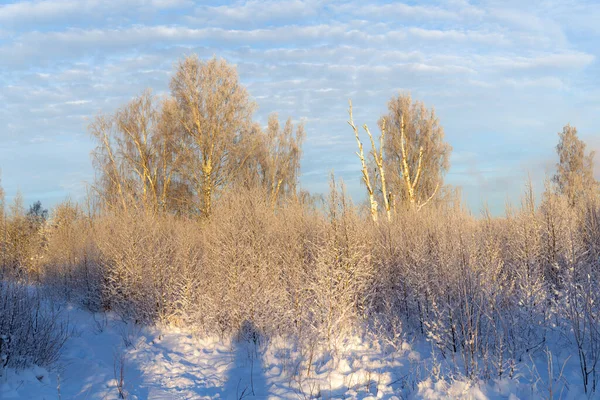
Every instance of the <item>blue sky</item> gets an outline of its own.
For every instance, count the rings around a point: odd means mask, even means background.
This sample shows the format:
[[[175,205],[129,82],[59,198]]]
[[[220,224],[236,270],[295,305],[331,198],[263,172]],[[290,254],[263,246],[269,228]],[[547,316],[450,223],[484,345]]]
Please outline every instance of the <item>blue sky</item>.
[[[256,118],[263,123],[270,112],[305,122],[307,132],[301,178],[302,187],[314,192],[326,192],[330,170],[343,179],[356,201],[364,198],[353,134],[347,123],[347,98],[353,99],[356,122],[374,127],[389,98],[404,90],[436,109],[446,133],[446,139],[454,148],[446,182],[462,188],[463,196],[475,214],[485,202],[499,215],[507,199],[517,201],[528,173],[540,193],[545,176],[553,172],[558,131],[567,123],[575,125],[590,148],[600,150],[600,3],[593,1],[490,1],[390,2],[298,0],[286,1],[195,2],[184,0],[69,0],[0,2],[0,163],[2,182],[9,201],[20,188],[28,204],[38,199],[48,207],[65,198],[82,199],[93,172],[89,154],[94,146],[87,133],[88,122],[99,112],[111,112],[148,87],[165,94],[175,61],[188,54],[197,53],[201,58],[222,57],[237,65],[240,77],[259,106]]]

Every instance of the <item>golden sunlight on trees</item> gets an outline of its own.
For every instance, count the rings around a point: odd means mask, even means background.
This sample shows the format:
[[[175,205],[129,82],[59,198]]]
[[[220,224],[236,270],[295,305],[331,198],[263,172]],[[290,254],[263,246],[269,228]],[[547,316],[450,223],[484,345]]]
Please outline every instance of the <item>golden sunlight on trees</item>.
[[[157,112],[154,99],[150,92],[146,90],[144,94],[134,99],[111,116],[102,115],[97,117],[90,126],[90,132],[98,140],[98,145],[93,154],[94,162],[100,173],[99,179],[95,188],[106,204],[112,207],[118,205],[126,210],[128,206],[137,204],[136,200],[145,205],[152,210],[156,210],[158,203],[158,183],[157,152],[153,144],[154,137],[158,136],[157,123]]]
[[[559,142],[556,148],[559,158],[557,165],[557,171],[552,180],[556,183],[558,192],[566,196],[571,206],[574,206],[581,198],[585,197],[586,192],[593,193],[598,190],[598,183],[594,177],[593,172],[593,160],[595,152],[591,151],[586,155],[586,144],[578,138],[577,129],[567,124],[559,134]]]
[[[282,129],[277,114],[270,114],[266,132],[260,137],[262,138],[257,155],[257,160],[261,170],[258,173],[262,185],[267,188],[270,194],[273,207],[281,195],[285,196],[296,193],[298,178],[300,170],[300,160],[302,153],[302,144],[305,136],[303,124],[296,127],[295,131],[291,118],[288,119]]]
[[[147,213],[168,212],[179,214],[198,214],[208,218],[215,200],[229,184],[240,183],[248,187],[260,185],[268,190],[271,203],[275,206],[279,198],[296,195],[304,135],[303,125],[294,126],[290,118],[282,128],[276,114],[271,114],[265,132],[251,119],[255,106],[244,87],[240,84],[235,67],[215,58],[204,62],[192,55],[180,61],[170,82],[171,96],[159,100],[148,90],[119,109],[112,115],[98,115],[88,129],[98,145],[92,154],[97,176],[93,188],[104,206],[112,210],[129,211],[142,208]]]
[[[178,118],[184,133],[183,139],[186,162],[182,172],[194,188],[197,200],[197,206],[203,216],[210,216],[213,198],[218,190],[231,181],[233,172],[241,167],[234,162],[240,158],[233,157],[232,153],[242,150],[237,147],[244,135],[250,132],[252,115],[255,107],[246,90],[239,82],[236,70],[224,61],[214,58],[206,62],[200,60],[194,56],[186,58],[179,63],[170,84],[171,92],[178,105]]]
[[[97,140],[97,147],[92,153],[93,162],[97,170],[97,180],[93,188],[100,197],[103,204],[112,209],[119,208],[123,210],[142,207],[145,211],[153,212],[177,209],[177,200],[173,192],[173,178],[182,158],[178,148],[181,138],[179,127],[176,123],[176,107],[173,101],[169,99],[159,102],[148,89],[140,96],[133,99],[126,105],[117,110],[114,115],[98,115],[89,127],[90,134]]]
[[[397,97],[393,97],[388,104],[389,113],[380,118],[379,125],[381,132],[378,149],[372,134],[366,124],[362,126],[369,137],[372,149],[370,154],[376,166],[374,180],[369,175],[369,162],[365,157],[362,143],[359,137],[359,131],[353,120],[351,101],[349,108],[349,123],[355,134],[359,150],[357,154],[361,162],[362,178],[368,192],[371,216],[374,222],[378,220],[378,198],[382,199],[388,221],[391,220],[392,211],[396,213],[396,204],[399,199],[407,208],[419,210],[432,200],[443,184],[443,176],[448,171],[451,146],[444,141],[444,132],[433,110],[428,110],[422,102],[413,102],[410,96],[401,94]]]
[[[237,165],[241,166],[235,173],[236,184],[246,188],[261,187],[266,191],[273,207],[283,198],[296,196],[300,170],[300,164],[302,153],[302,147],[305,137],[304,127],[302,123],[295,127],[290,117],[282,128],[277,113],[271,113],[268,119],[268,123],[264,131],[257,123],[253,124],[250,134],[244,136],[238,148],[244,149],[236,154],[238,158]]]
[[[388,179],[389,190],[394,194],[396,199],[412,207],[420,208],[432,199],[443,185],[443,178],[449,167],[449,159],[452,147],[444,141],[444,131],[433,109],[427,109],[423,102],[413,100],[409,94],[401,94],[388,101],[388,114],[381,117],[379,124],[386,127],[388,132],[384,142],[384,158]]]
[[[350,99],[349,104],[349,119],[348,124],[353,128],[359,151],[355,154],[357,154],[361,162],[362,180],[366,187],[368,194],[371,218],[374,222],[378,222],[378,203],[375,197],[374,185],[372,185],[367,162],[364,155],[363,146],[359,136],[359,131],[353,120],[352,103]],[[385,176],[381,159],[383,144],[383,139],[385,135],[385,126],[382,124],[382,133],[380,143],[380,149],[378,153],[373,138],[366,124],[363,127],[369,136],[372,147],[372,154],[380,170],[380,176],[382,184],[382,194],[385,201],[385,205],[388,221],[390,218],[390,212],[387,192],[385,189]]]

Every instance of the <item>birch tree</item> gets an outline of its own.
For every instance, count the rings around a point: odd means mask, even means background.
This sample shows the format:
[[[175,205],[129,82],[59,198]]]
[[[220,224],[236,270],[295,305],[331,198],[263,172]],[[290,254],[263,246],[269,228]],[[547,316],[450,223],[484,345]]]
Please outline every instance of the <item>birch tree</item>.
[[[235,68],[222,59],[214,58],[206,62],[199,60],[197,56],[191,56],[184,59],[178,64],[170,84],[171,92],[178,105],[178,118],[185,136],[186,163],[184,172],[194,189],[197,201],[197,208],[204,217],[210,216],[214,195],[231,180],[239,166],[233,165],[238,158],[233,155],[243,136],[251,127],[251,118],[255,107],[246,90],[239,82]]]
[[[348,112],[349,116],[348,124],[350,125],[354,132],[358,147],[358,151],[356,153],[361,162],[362,180],[367,190],[371,217],[374,223],[378,221],[378,204],[375,191],[376,182],[372,182],[368,167],[368,160],[365,158],[363,145],[360,139],[359,130],[355,124],[353,118],[352,103],[350,99]],[[372,152],[377,162],[379,160],[378,156],[382,154],[380,150],[379,154],[375,147],[373,138],[366,124],[363,127],[368,134],[370,138],[372,146]],[[385,200],[386,209],[389,219],[389,210],[386,191],[383,188],[383,196]],[[385,189],[385,179],[383,174],[381,174],[382,180],[382,185]],[[382,168],[383,168],[382,164],[377,164]]]
[[[126,211],[130,208],[141,208],[151,213],[171,211],[181,208],[182,203],[190,200],[181,194],[187,192],[179,187],[183,184],[179,171],[182,167],[183,159],[181,144],[182,133],[178,121],[178,109],[174,100],[169,98],[159,101],[148,89],[140,96],[136,97],[112,114],[99,115],[90,126],[90,133],[96,140],[97,146],[92,155],[97,172],[96,182],[93,187],[108,209],[118,209]]]
[[[154,211],[158,209],[158,173],[156,160],[157,152],[153,144],[154,137],[159,134],[157,130],[158,113],[153,96],[149,90],[138,96],[112,114],[100,115],[93,121],[89,128],[91,134],[98,144],[92,155],[97,172],[97,177],[94,189],[108,207],[113,209],[117,207],[126,210],[132,206],[137,207],[141,204]]]
[[[274,206],[280,197],[284,197],[290,195],[295,194],[300,170],[300,160],[302,153],[302,143],[305,137],[303,124],[298,125],[295,130],[290,117],[282,128],[276,113],[270,115],[266,132],[262,136],[262,142],[258,152],[258,156],[260,167],[259,175],[262,183],[269,191],[271,204]]]
[[[158,173],[156,160],[157,152],[152,143],[153,137],[159,135],[156,128],[158,116],[151,92],[147,91],[131,101],[124,107],[118,110],[115,116],[116,133],[115,139],[120,159],[125,165],[125,169],[133,175],[130,179],[134,187],[132,188],[140,201],[155,211],[158,204]]]
[[[399,94],[388,102],[388,113],[380,118],[379,124],[387,130],[383,143],[384,151],[383,155],[389,190],[396,195],[395,197],[410,207],[419,209],[432,199],[443,185],[443,178],[449,167],[449,158],[451,151],[451,146],[444,141],[444,131],[433,109],[427,109],[423,102],[418,101],[414,102],[409,94]]]
[[[594,177],[593,164],[593,160],[595,153],[593,150],[586,154],[586,145],[582,140],[578,138],[577,129],[571,125],[567,124],[559,134],[559,142],[556,148],[559,158],[557,165],[557,171],[552,180],[556,183],[558,192],[566,196],[571,206],[574,206],[583,195],[587,192],[591,192],[598,189],[598,183]]]
[[[162,101],[157,129],[159,133],[153,137],[152,144],[155,149],[156,154],[157,190],[158,208],[162,211],[168,211],[181,214],[189,210],[192,200],[192,193],[190,188],[183,178],[183,171],[185,164],[185,155],[182,128],[179,123],[179,115],[177,103],[173,98],[169,97]]]

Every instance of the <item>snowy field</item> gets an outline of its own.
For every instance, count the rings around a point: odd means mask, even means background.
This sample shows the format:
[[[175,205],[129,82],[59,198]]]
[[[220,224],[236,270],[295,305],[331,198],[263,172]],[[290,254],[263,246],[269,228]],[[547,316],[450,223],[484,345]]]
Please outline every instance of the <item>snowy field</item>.
[[[579,390],[581,380],[574,357],[569,357],[569,346],[554,349],[550,370],[546,351],[517,367],[513,379],[492,380],[486,384],[471,383],[444,371],[444,363],[437,359],[428,343],[412,344],[403,340],[397,347],[359,338],[335,344],[336,351],[313,350],[312,355],[307,352],[302,353],[284,340],[272,340],[268,343],[227,340],[196,336],[183,330],[173,329],[145,328],[123,321],[113,314],[94,314],[69,306],[62,311],[62,318],[68,319],[72,332],[57,365],[53,369],[32,368],[22,371],[6,370],[0,380],[0,399],[118,399],[123,397],[131,399],[214,399],[269,398],[302,399],[314,398],[333,399],[397,399],[412,398],[441,399],[445,398],[490,399],[560,398],[575,399],[587,397]]]

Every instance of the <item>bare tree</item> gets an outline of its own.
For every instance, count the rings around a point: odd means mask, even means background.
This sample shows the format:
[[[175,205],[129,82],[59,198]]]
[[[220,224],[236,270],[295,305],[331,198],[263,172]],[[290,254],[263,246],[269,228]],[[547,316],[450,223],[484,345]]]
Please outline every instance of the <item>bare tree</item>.
[[[282,130],[277,114],[270,114],[266,133],[261,136],[262,139],[258,154],[260,167],[259,175],[263,185],[268,188],[273,206],[275,205],[279,197],[295,194],[300,170],[300,160],[302,153],[301,149],[304,138],[304,128],[302,124],[296,127],[295,133],[291,117],[287,120],[285,125]]]
[[[112,209],[119,208],[126,211],[130,202],[130,195],[125,177],[126,172],[123,165],[119,162],[115,148],[114,133],[114,125],[112,116],[106,115],[98,115],[90,125],[88,129],[93,138],[97,139],[97,146],[92,153],[93,164],[96,169],[96,181],[92,186],[93,192],[102,199],[102,204]]]
[[[352,103],[349,99],[349,119],[348,123],[353,129],[359,150],[356,152],[361,162],[362,180],[366,187],[368,193],[371,217],[374,223],[378,221],[378,203],[376,199],[375,190],[374,190],[376,183],[372,183],[369,172],[367,160],[365,159],[363,145],[359,136],[359,131],[355,124],[353,118]],[[375,148],[371,134],[366,125],[364,125],[364,128],[370,136],[373,148],[372,150],[376,158],[378,154]],[[381,181],[385,183],[385,180]],[[386,195],[384,192],[384,198]]]
[[[160,210],[181,213],[186,212],[191,205],[192,197],[190,188],[183,178],[182,172],[185,160],[185,154],[183,138],[183,130],[179,122],[179,115],[177,102],[172,98],[168,98],[162,101],[157,129],[159,133],[153,137],[152,143],[156,152],[157,186],[158,206]]]
[[[130,172],[134,175],[129,180],[135,184],[134,190],[141,203],[156,211],[158,200],[157,178],[158,174],[156,166],[156,150],[152,144],[153,136],[157,136],[157,112],[151,92],[147,91],[131,101],[124,107],[117,111],[115,116],[116,134],[115,140],[117,145],[118,154],[125,166],[125,171]]]
[[[593,173],[593,159],[596,152],[592,151],[586,154],[586,145],[582,140],[578,138],[577,129],[567,124],[559,134],[559,142],[556,148],[559,158],[557,165],[557,171],[552,180],[557,184],[558,192],[567,196],[570,205],[574,206],[581,197],[587,192],[592,192],[598,189],[598,183],[595,179]]]
[[[198,200],[198,208],[203,216],[210,216],[213,198],[216,191],[231,181],[233,172],[237,170],[238,165],[231,165],[237,158],[231,156],[236,146],[251,126],[251,118],[255,107],[246,90],[239,82],[235,68],[221,59],[214,58],[206,62],[199,60],[197,56],[189,56],[179,63],[170,84],[171,92],[178,105],[178,119],[185,134],[187,158],[185,173],[195,189]]]
[[[120,203],[123,208],[127,210],[129,204],[137,205],[139,203],[146,205],[155,210],[157,201],[157,172],[155,166],[155,152],[150,141],[155,133],[156,119],[156,111],[151,93],[147,91],[131,101],[112,115],[99,115],[90,126],[90,132],[98,141],[98,146],[93,153],[94,161],[100,173],[98,181],[95,188],[106,204],[112,207]]]
[[[7,247],[6,239],[7,225],[6,214],[5,193],[0,181],[0,241],[2,249],[1,248],[2,254],[2,263],[0,266],[0,278],[3,273],[6,266],[6,245]]]
[[[6,263],[5,267],[10,267],[9,271],[16,276],[22,275],[28,271],[33,239],[32,226],[25,215],[24,200],[20,190],[16,195],[9,207],[5,237],[6,245]]]
[[[150,213],[178,209],[177,188],[181,180],[179,171],[182,166],[181,130],[179,126],[177,105],[174,100],[168,98],[159,103],[149,89],[110,115],[99,115],[90,126],[90,132],[99,144],[92,154],[98,174],[94,189],[105,205],[112,209],[119,208],[125,210],[131,207],[142,208]]]
[[[444,141],[444,131],[433,109],[427,109],[423,103],[419,101],[414,102],[409,94],[401,94],[388,101],[388,114],[383,116],[379,121],[380,127],[388,129],[384,142],[384,155],[385,167],[390,191],[397,194],[401,201],[413,207],[420,208],[433,198],[443,184],[443,178],[449,167],[449,158],[451,151],[451,146]]]

